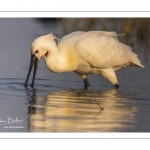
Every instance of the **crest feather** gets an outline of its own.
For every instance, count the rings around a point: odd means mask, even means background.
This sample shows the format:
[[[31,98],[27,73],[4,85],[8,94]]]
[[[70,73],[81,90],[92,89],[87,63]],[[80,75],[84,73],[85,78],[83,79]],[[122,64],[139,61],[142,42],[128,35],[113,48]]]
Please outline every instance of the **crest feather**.
[[[56,37],[56,34],[55,36],[52,32],[48,35],[51,35],[49,36],[55,40],[55,38],[58,42],[59,40],[60,39]]]

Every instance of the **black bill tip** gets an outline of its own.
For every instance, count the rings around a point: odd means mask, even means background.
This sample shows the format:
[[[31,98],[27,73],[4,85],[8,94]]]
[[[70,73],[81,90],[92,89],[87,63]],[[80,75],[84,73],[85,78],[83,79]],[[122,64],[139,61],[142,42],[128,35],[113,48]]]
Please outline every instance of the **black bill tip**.
[[[33,88],[34,87],[34,83],[37,69],[38,65],[38,58],[36,58],[34,62],[34,66],[33,77],[31,87]]]
[[[32,88],[34,86],[34,82],[37,68],[38,64],[38,58],[34,55],[36,54],[32,54],[31,57],[30,64],[28,72],[24,86],[27,87],[28,80],[30,76],[30,75],[34,64],[34,70],[33,75],[32,86],[31,84]]]

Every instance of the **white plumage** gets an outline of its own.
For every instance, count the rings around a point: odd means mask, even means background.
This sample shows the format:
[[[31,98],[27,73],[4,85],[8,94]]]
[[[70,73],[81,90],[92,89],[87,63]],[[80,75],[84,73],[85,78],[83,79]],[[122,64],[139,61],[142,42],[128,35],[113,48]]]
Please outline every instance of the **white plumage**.
[[[136,54],[132,52],[132,48],[118,41],[118,36],[115,32],[95,31],[84,32],[80,31],[76,31],[69,34],[65,36],[58,40],[58,44],[54,41],[57,39],[54,35],[50,34],[42,36],[34,40],[31,47],[31,53],[35,55],[39,60],[43,56],[45,60],[47,66],[51,71],[56,73],[69,72],[75,72],[80,75],[83,79],[86,87],[88,84],[88,74],[101,75],[117,87],[119,87],[115,72],[115,71],[128,66],[134,66],[144,68],[141,64]]]

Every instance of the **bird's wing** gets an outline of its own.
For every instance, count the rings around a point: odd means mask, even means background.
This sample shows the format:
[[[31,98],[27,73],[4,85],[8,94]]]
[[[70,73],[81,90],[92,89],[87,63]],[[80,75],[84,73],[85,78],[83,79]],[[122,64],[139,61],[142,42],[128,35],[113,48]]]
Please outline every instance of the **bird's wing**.
[[[122,66],[130,65],[130,63],[134,63],[136,65],[140,67],[143,67],[140,63],[139,59],[138,59],[136,54],[131,51],[133,49],[128,46],[120,42],[119,41],[115,32],[94,31],[93,31],[89,32],[85,32],[77,35],[72,38],[70,38],[70,43],[72,39],[72,44],[77,52],[79,57],[83,60],[90,64],[92,67],[103,68],[101,69],[111,68],[124,67]]]

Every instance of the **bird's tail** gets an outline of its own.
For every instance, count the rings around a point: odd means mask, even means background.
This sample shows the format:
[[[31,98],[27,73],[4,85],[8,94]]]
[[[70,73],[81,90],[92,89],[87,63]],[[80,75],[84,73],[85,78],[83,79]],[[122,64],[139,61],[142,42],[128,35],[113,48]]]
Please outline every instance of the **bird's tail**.
[[[141,63],[141,62],[136,54],[132,51],[129,52],[135,54],[132,58],[131,60],[133,61],[131,61],[134,66],[141,68],[145,68]]]
[[[132,65],[133,65],[140,68],[145,68],[141,63],[140,59],[139,61],[137,54],[136,56],[132,57],[132,62],[131,60]],[[131,52],[131,51],[130,50],[130,52]],[[133,52],[132,51],[132,53],[133,53]]]
[[[132,62],[132,66],[133,65],[140,68],[146,68],[139,62],[140,63],[135,62],[137,63]]]
[[[142,68],[145,68],[141,63],[139,59],[138,60],[138,55],[133,52],[131,47],[128,46],[122,43],[121,42],[121,46],[125,49],[126,49],[129,55],[131,63],[131,65]]]

